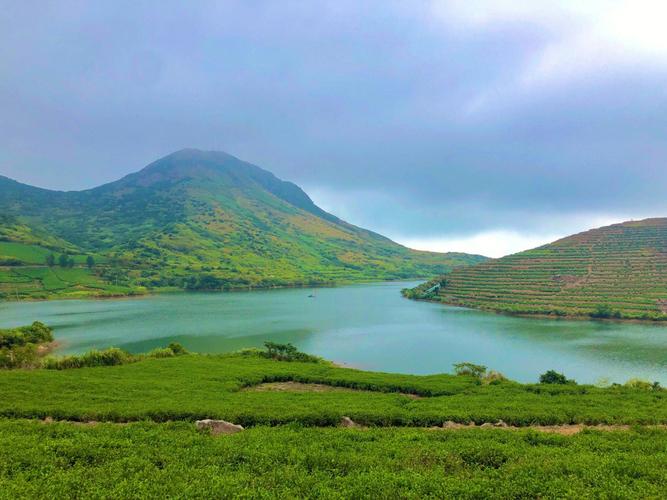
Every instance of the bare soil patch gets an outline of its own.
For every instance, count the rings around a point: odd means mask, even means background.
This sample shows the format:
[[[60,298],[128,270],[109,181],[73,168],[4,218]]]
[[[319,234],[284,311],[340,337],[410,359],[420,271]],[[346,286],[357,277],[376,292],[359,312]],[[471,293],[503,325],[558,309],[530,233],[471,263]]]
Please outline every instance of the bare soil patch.
[[[333,386],[323,384],[311,383],[305,383],[288,381],[286,382],[279,382],[263,383],[258,385],[245,388],[242,390],[253,392],[295,392],[300,393],[323,392],[362,392],[367,393],[380,391],[368,391],[350,388]],[[407,393],[395,393],[389,392],[388,394],[398,394],[413,399],[421,399],[421,396]]]

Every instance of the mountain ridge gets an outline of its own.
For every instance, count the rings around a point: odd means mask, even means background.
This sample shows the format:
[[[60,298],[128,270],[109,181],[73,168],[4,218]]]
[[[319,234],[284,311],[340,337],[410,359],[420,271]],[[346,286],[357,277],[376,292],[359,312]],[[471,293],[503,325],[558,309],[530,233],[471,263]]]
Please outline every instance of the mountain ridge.
[[[379,234],[350,224],[323,210],[296,184],[280,179],[270,172],[226,153],[185,149],[156,160],[139,171],[112,182],[82,191],[52,191],[11,181],[0,182],[0,211],[6,218],[5,224],[0,223],[0,240],[35,245],[35,234],[48,235],[50,250],[60,241],[68,254],[94,254],[105,265],[94,274],[103,282],[113,281],[130,287],[211,289],[334,283],[348,281],[414,278],[432,276],[455,266],[480,261],[483,257],[457,253],[441,254],[411,250]],[[0,254],[20,259],[4,248],[0,241]]]

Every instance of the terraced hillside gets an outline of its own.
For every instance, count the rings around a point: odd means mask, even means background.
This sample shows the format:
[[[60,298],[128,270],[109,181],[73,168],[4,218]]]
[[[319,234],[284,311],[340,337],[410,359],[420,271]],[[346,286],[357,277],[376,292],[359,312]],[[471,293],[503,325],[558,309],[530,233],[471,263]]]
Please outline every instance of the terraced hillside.
[[[623,223],[587,231],[535,249],[492,260],[467,268],[457,269],[440,278],[405,292],[407,297],[437,300],[444,303],[518,314],[537,314],[605,318],[667,320],[667,218],[657,218]]]

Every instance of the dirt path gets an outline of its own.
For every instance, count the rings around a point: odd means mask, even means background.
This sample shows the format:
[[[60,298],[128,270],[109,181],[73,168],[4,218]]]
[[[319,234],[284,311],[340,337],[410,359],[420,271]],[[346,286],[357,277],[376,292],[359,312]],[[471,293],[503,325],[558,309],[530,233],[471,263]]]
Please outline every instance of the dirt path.
[[[441,426],[435,427],[418,427],[406,426],[401,428],[421,429],[434,432],[443,431],[462,431],[474,429],[482,429],[512,431],[528,430],[528,429],[540,432],[557,434],[565,436],[573,436],[585,430],[591,430],[607,432],[628,432],[635,428],[667,430],[667,424],[647,425],[609,425],[605,424],[591,425],[579,424],[549,425],[511,426],[501,421],[493,423],[488,422],[479,425],[472,423],[464,424],[448,421]],[[103,424],[110,424],[118,426],[126,426],[133,422],[79,421],[63,420],[55,420],[51,417],[47,417],[38,421],[46,425],[57,423],[64,423],[76,426],[94,427]],[[354,428],[362,430],[389,428],[399,428],[399,426],[375,427],[370,427],[359,424],[347,417],[342,417],[339,428]]]

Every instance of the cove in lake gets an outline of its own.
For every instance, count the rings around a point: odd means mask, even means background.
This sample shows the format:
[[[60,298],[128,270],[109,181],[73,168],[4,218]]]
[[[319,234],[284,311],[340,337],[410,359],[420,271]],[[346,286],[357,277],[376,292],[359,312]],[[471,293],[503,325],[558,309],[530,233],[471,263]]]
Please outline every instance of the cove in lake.
[[[615,383],[638,377],[667,384],[667,327],[663,325],[521,318],[404,299],[399,289],[417,284],[395,282],[358,285],[316,290],[314,298],[309,298],[310,290],[299,289],[222,293],[183,293],[117,300],[80,300],[0,304],[0,327],[18,326],[38,320],[54,327],[57,340],[61,342],[59,354],[84,352],[93,348],[116,346],[134,352],[144,352],[176,340],[192,351],[206,353],[228,352],[247,347],[261,347],[264,341],[291,342],[306,352],[362,369],[419,374],[451,372],[453,363],[467,361],[483,364],[515,380],[531,382],[548,369],[555,369],[580,382],[593,383],[604,377]]]

